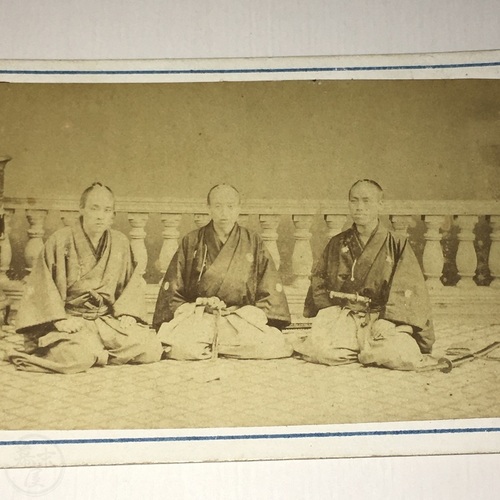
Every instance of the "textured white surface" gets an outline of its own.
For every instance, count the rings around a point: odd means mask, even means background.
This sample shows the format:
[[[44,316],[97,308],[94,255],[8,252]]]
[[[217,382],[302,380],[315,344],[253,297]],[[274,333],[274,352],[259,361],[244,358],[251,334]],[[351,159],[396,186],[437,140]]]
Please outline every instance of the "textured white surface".
[[[439,52],[500,49],[499,4],[496,0],[353,0],[349,1],[335,0],[143,0],[139,1],[101,0],[26,0],[20,1],[0,0],[2,27],[0,31],[0,59],[104,59],[305,56]]]

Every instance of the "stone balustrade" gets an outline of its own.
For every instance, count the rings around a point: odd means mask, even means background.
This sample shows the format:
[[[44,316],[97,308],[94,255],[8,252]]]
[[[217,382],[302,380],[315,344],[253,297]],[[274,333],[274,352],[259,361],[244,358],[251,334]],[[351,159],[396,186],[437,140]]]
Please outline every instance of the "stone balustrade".
[[[395,232],[409,237],[421,264],[436,307],[469,304],[477,298],[476,302],[490,307],[499,303],[500,291],[500,202],[469,200],[469,201],[387,200],[385,204],[384,223],[391,225]],[[283,274],[287,293],[295,316],[299,317],[314,261],[330,238],[350,225],[347,202],[284,200],[270,200],[249,200],[242,205],[242,214],[239,222],[259,231],[277,266]],[[117,219],[121,214],[122,226],[118,228],[129,234],[134,257],[150,286],[150,302],[154,305],[158,282],[176,251],[180,237],[188,231],[204,225],[210,220],[204,200],[180,199],[118,199],[116,203]],[[25,274],[29,273],[46,237],[56,228],[74,223],[78,217],[78,199],[24,199],[7,197],[4,201],[5,234],[0,237],[0,279],[4,288],[13,295],[20,295],[22,286],[20,281],[9,279],[12,261],[23,262]],[[12,233],[13,219],[17,219],[16,234]],[[157,238],[161,243],[153,246],[148,240]],[[149,274],[156,277],[148,280],[147,269],[153,269]],[[12,257],[22,251],[23,259]],[[455,279],[446,279],[446,273],[451,273]],[[18,233],[24,226],[25,235]],[[15,249],[12,240],[17,240]]]

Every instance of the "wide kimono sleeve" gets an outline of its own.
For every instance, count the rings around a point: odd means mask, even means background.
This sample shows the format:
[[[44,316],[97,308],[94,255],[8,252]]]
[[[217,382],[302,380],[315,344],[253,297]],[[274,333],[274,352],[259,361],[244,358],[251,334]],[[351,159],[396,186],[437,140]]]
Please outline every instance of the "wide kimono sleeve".
[[[431,307],[427,288],[422,271],[408,240],[405,240],[402,246],[401,253],[396,265],[389,287],[389,292],[387,301],[381,317],[398,324],[407,324],[412,326],[414,330],[414,337],[423,353],[427,353],[431,351],[435,338],[431,316]]]
[[[119,235],[119,243],[122,247],[122,254],[124,259],[121,275],[118,277],[116,287],[116,299],[112,306],[113,316],[118,318],[123,315],[132,316],[137,320],[145,324],[147,323],[146,284],[137,266],[133,261],[133,256],[129,241],[124,235]]]
[[[258,241],[258,274],[255,306],[263,310],[268,319],[268,324],[279,328],[283,328],[291,323],[291,318],[288,304],[281,279],[271,256],[261,240]]]
[[[183,304],[190,301],[187,298],[186,284],[184,277],[186,274],[186,259],[188,243],[188,239],[184,237],[179,248],[172,259],[161,283],[153,318],[153,328],[158,330],[162,323],[170,321],[173,319],[175,311]]]
[[[320,310],[332,306],[332,302],[329,296],[331,289],[331,270],[332,264],[335,264],[338,258],[338,244],[336,238],[332,238],[325,248],[322,254],[313,269],[311,279],[311,283],[306,296],[303,315],[308,318],[315,317]]]
[[[27,280],[16,318],[16,332],[21,333],[36,333],[51,329],[55,321],[66,319],[65,305],[67,284],[66,271],[67,249],[64,241],[58,240],[57,235],[53,235],[47,242],[37,258],[31,273]]]

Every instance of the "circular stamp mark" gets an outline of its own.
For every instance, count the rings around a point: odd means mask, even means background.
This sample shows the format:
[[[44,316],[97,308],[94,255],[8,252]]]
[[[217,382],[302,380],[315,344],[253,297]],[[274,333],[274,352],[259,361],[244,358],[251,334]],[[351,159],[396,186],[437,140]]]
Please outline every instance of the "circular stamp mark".
[[[12,485],[17,489],[30,496],[39,496],[44,495],[55,489],[59,483],[63,475],[63,456],[60,448],[56,445],[49,442],[43,443],[49,440],[44,436],[34,434],[23,436],[18,440],[26,443],[17,446],[17,453],[12,464],[13,469],[5,469],[5,474]]]

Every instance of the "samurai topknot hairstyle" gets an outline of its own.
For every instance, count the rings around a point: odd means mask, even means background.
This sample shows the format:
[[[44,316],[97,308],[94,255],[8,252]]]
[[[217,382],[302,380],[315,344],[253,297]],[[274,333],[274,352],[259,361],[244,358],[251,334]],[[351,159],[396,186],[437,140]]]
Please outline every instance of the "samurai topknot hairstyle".
[[[79,205],[81,209],[85,208],[86,203],[90,192],[96,188],[100,187],[105,189],[110,193],[114,200],[114,195],[113,191],[109,187],[105,185],[100,182],[94,182],[88,187],[84,190],[80,198],[80,205]]]
[[[210,198],[213,191],[219,188],[223,187],[227,187],[231,189],[236,193],[238,197],[238,201],[241,202],[241,197],[240,193],[233,185],[225,183],[221,183],[212,187],[209,191],[207,195],[207,204],[210,205]]]
[[[364,183],[366,183],[371,185],[375,187],[378,191],[380,195],[380,199],[384,198],[383,197],[383,189],[380,185],[380,184],[375,181],[371,179],[360,179],[355,182],[354,183],[349,190],[348,197],[349,198],[350,198],[352,190],[358,185]]]

